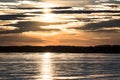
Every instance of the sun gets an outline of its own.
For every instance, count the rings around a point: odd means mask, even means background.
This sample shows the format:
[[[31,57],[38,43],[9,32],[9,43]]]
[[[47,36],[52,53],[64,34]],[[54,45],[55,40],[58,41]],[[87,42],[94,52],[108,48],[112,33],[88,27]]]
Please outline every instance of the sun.
[[[43,8],[43,10],[41,10],[45,13],[43,14],[51,13],[52,10],[49,8]]]
[[[46,14],[48,13],[44,14],[43,13],[42,20],[45,22],[56,22],[58,20],[55,14],[50,13]]]

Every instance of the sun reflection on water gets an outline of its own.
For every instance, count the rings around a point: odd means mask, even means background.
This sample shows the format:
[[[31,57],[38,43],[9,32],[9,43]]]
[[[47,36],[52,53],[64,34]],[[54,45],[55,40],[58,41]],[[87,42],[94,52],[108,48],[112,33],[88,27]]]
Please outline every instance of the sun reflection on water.
[[[53,72],[52,68],[52,64],[51,61],[52,63],[51,58],[51,53],[47,52],[48,53],[44,53],[42,57],[42,62],[41,66],[42,64],[41,69],[41,78],[43,78],[39,80],[52,80],[52,76]]]

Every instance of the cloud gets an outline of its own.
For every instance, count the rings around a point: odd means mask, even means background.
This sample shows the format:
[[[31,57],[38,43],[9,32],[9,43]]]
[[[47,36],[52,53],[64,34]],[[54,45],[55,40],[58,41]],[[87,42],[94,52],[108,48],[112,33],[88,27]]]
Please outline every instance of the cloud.
[[[109,28],[103,28],[99,29],[99,31],[110,32],[120,32],[120,27],[111,27]]]
[[[44,22],[30,21],[22,21],[24,22],[20,22],[13,24],[3,25],[6,26],[12,26],[18,29],[13,30],[1,31],[0,30],[0,34],[4,34],[15,33],[19,33],[31,31],[61,31],[58,29],[46,29],[39,27],[42,26],[42,27],[45,26],[51,25],[62,24],[58,22],[59,23],[55,22],[55,23]]]
[[[7,24],[16,23],[19,21],[17,20],[0,20],[0,26],[9,25]]]
[[[21,13],[17,14],[12,14],[4,15],[0,15],[0,20],[17,20],[22,17],[31,17],[33,15],[28,15],[30,16],[26,15],[22,14],[24,13]]]
[[[0,26],[0,31],[5,31],[10,30],[14,30],[19,29],[17,27],[7,26]]]
[[[114,3],[119,4],[120,2],[119,0],[95,0],[96,3]]]
[[[118,19],[114,20],[104,21],[101,22],[95,23],[89,23],[81,27],[72,28],[74,29],[87,31],[94,32],[111,32],[112,31],[113,32],[120,31],[119,29],[120,27],[120,20]],[[116,29],[116,27],[117,27],[117,28]]]
[[[110,37],[95,37],[92,39],[101,40],[110,40],[112,38]]]
[[[17,0],[0,0],[0,2],[15,2]]]
[[[60,14],[85,14],[98,13],[120,13],[120,11],[114,10],[79,10],[67,9],[69,10],[66,9],[64,10],[52,10],[51,13]],[[42,14],[44,12],[40,11],[42,12],[38,11],[34,11],[36,12],[32,12],[30,13]]]
[[[9,34],[7,35],[6,35],[2,36],[4,35],[0,36],[0,45],[31,45],[37,43],[41,43],[45,41],[46,40],[42,40],[39,36],[39,38],[34,38],[27,36],[26,36],[22,34]]]
[[[3,41],[1,42],[6,41],[12,42],[10,41],[21,42],[32,42],[30,41],[35,42],[41,42],[42,40],[36,38],[36,39],[30,37],[24,36],[17,34],[16,35],[12,35],[4,36],[0,37],[0,41]]]

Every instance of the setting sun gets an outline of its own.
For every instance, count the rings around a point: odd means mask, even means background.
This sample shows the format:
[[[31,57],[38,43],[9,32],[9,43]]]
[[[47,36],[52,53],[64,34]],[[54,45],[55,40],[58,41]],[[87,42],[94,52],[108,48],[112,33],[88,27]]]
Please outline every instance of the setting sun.
[[[52,10],[49,8],[43,8],[44,15],[45,14],[51,13]]]
[[[56,14],[55,14],[47,13],[49,14],[44,14],[42,17],[43,22],[54,22],[58,21]]]

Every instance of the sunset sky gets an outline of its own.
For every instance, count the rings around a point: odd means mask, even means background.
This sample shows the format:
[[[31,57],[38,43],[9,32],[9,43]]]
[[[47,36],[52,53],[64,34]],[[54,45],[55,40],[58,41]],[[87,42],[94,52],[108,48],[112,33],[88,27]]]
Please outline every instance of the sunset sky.
[[[39,46],[60,45],[81,46],[103,45],[120,45],[120,0],[0,0],[0,46],[20,46],[24,45]]]

